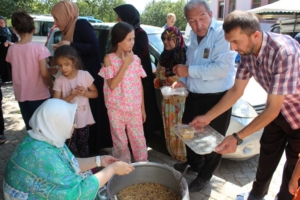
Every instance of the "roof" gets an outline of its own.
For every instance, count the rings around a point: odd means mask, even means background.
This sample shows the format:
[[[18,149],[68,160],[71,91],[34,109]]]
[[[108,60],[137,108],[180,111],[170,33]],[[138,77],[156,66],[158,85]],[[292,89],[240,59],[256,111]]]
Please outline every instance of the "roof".
[[[300,15],[300,1],[298,0],[279,0],[279,1],[263,6],[253,9],[246,11],[255,14],[259,17],[265,18],[269,18],[271,17],[275,18],[282,17],[287,17],[289,18],[294,17],[295,13],[299,13]]]

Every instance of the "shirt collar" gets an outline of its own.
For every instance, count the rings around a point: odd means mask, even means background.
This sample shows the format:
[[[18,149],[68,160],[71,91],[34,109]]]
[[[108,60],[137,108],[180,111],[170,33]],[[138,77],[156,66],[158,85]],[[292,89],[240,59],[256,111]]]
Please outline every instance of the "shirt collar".
[[[257,58],[257,59],[262,57],[263,55],[264,57],[264,53],[266,52],[264,52],[266,48],[267,44],[268,36],[266,33],[267,32],[262,31],[263,39],[262,40],[262,44],[259,51]]]

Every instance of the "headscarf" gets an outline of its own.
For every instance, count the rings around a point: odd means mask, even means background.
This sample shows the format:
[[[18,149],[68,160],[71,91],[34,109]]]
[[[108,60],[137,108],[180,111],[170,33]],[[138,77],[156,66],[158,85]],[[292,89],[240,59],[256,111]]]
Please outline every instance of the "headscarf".
[[[54,5],[51,11],[52,16],[56,18],[58,20],[62,33],[62,40],[66,40],[72,42],[73,40],[73,36],[77,19],[79,15],[79,10],[76,4],[68,0],[63,0],[65,1],[61,1]]]
[[[4,27],[0,27],[0,36],[8,37],[6,38],[8,39],[6,40],[11,41],[12,34],[11,33],[8,27],[7,28],[7,24],[5,18],[2,16],[0,16],[0,19],[3,19],[5,22],[5,27],[3,28]]]
[[[186,62],[186,52],[187,48],[184,42],[183,36],[182,35],[179,29],[175,26],[172,26],[165,29],[161,36],[162,42],[163,40],[165,35],[173,40],[175,44],[175,48],[171,50],[168,50],[164,49],[159,58],[159,62],[162,67],[165,67],[166,71],[165,77],[173,76],[175,75],[172,70],[173,67],[177,64],[185,64]]]
[[[138,11],[133,5],[129,4],[125,4],[118,6],[113,9],[123,22],[126,22],[132,25],[135,29],[140,27],[140,15]]]
[[[72,129],[74,122],[77,106],[77,104],[71,104],[59,99],[52,98],[47,100],[41,105],[37,108],[30,120],[29,124],[32,128],[32,130],[27,131],[31,137],[37,140],[44,141],[58,148],[64,147],[65,140],[70,138]]]

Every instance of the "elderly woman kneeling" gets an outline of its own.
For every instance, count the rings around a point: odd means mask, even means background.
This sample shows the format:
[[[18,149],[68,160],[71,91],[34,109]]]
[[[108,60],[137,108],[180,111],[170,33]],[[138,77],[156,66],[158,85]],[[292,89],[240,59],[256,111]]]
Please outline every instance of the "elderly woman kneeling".
[[[130,173],[134,169],[131,165],[116,159],[110,156],[92,157],[88,158],[75,158],[68,148],[65,144],[65,140],[71,137],[74,127],[74,122],[77,105],[68,103],[59,99],[49,99],[42,104],[34,113],[29,123],[32,128],[25,137],[22,142],[16,149],[7,164],[5,172],[4,183],[4,199],[95,199],[99,188],[103,186],[114,174],[122,175]],[[100,165],[106,168],[95,174],[83,173]]]

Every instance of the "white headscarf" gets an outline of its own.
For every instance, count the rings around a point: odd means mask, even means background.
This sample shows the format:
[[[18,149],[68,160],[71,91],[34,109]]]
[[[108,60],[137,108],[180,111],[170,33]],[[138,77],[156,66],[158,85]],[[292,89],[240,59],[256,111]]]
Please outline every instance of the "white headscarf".
[[[31,137],[37,140],[44,141],[58,148],[64,147],[65,140],[70,138],[74,122],[76,110],[77,108],[77,104],[71,104],[59,99],[52,98],[47,100],[40,106],[37,109],[34,113],[29,122],[29,124],[32,128],[32,130],[27,131]]]

